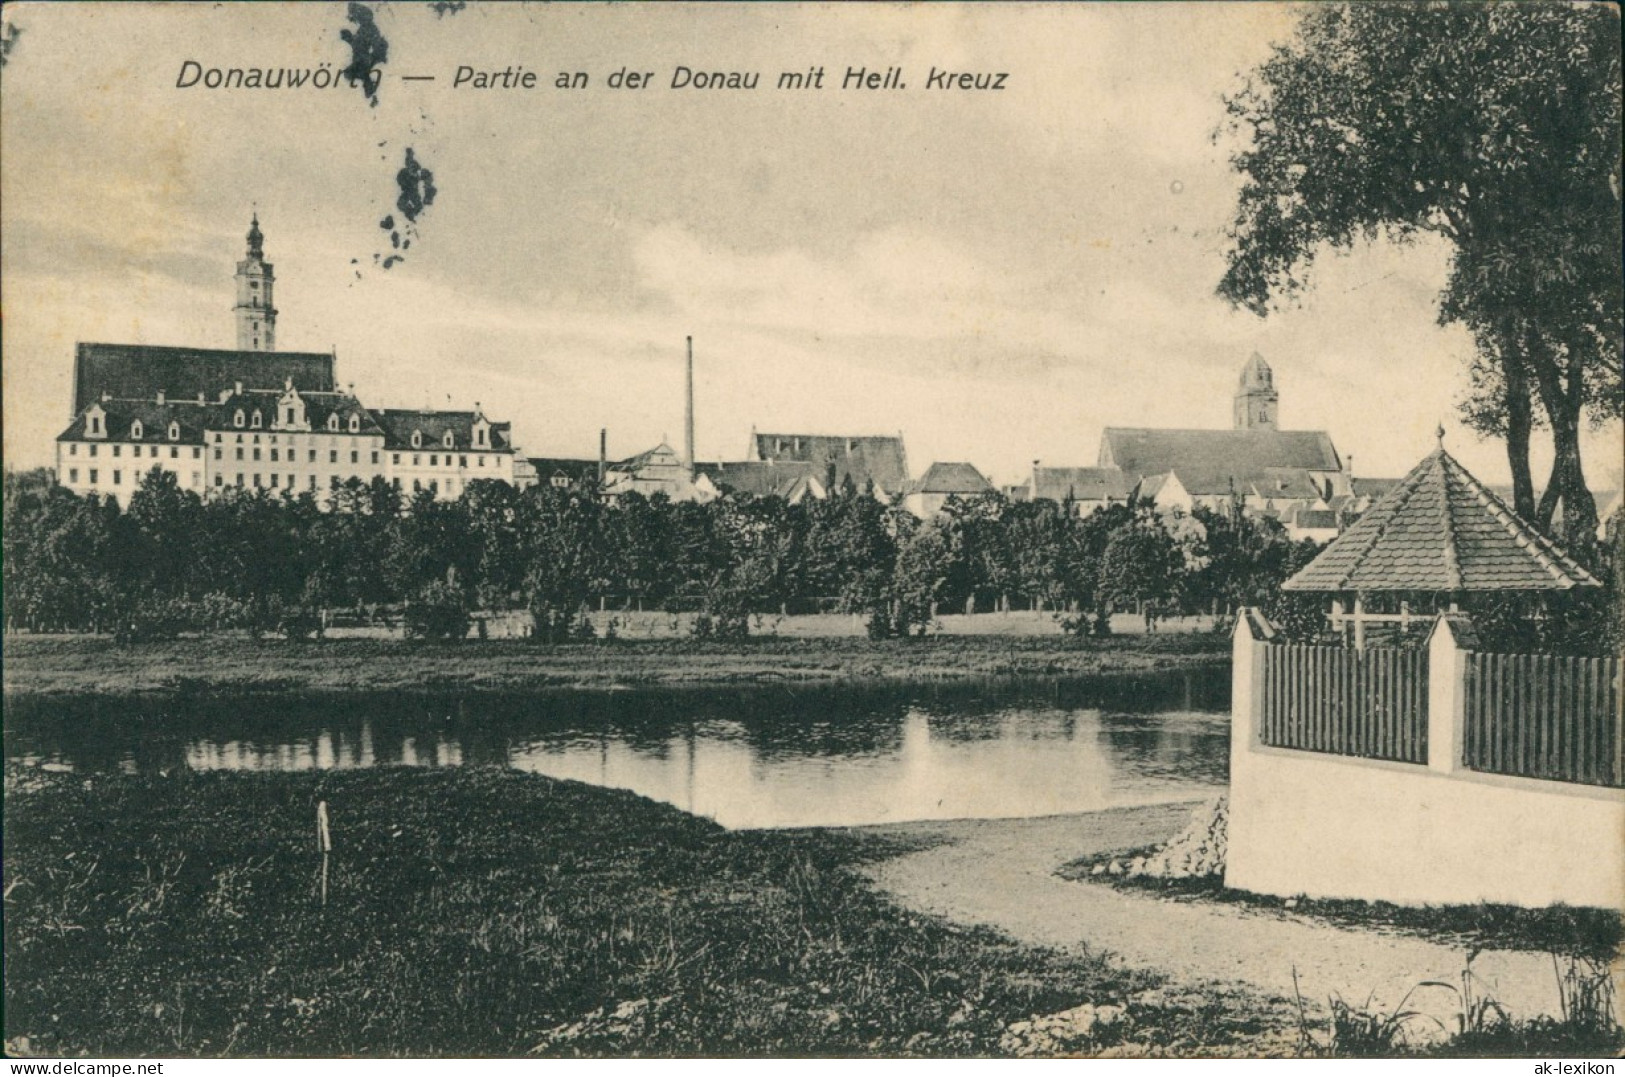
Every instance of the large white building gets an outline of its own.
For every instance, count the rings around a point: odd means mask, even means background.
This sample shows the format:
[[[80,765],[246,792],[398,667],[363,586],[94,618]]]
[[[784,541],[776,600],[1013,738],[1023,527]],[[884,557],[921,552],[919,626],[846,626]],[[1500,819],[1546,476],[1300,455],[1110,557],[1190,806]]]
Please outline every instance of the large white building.
[[[263,257],[263,239],[256,217],[248,234],[247,257],[237,266],[237,350],[81,343],[76,352],[72,422],[57,440],[57,481],[77,493],[109,496],[124,504],[142,476],[155,467],[172,472],[181,488],[206,496],[229,487],[313,495],[325,505],[332,490],[353,479],[367,484],[380,476],[404,494],[428,489],[444,500],[458,497],[472,481],[487,478],[516,483],[516,452],[509,423],[492,423],[477,406],[471,411],[372,409],[336,386],[332,354],[275,352],[274,273]]]

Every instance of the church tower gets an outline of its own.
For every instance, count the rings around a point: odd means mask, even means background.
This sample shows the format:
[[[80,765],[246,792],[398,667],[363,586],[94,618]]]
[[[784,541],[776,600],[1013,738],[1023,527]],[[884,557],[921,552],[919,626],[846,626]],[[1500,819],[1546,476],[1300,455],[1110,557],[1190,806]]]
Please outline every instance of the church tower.
[[[1241,374],[1239,386],[1234,398],[1234,427],[1239,430],[1274,430],[1278,428],[1278,414],[1279,394],[1274,386],[1272,369],[1256,351],[1246,363]]]
[[[263,260],[263,238],[255,213],[247,238],[247,257],[236,265],[237,296],[235,308],[238,351],[275,351],[275,325],[277,314],[273,301],[274,275],[272,265]]]

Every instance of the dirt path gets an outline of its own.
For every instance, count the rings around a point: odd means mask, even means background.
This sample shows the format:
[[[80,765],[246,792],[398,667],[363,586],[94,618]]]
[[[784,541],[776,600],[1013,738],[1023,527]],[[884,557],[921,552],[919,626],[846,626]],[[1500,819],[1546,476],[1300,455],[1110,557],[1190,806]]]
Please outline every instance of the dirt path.
[[[1053,873],[1059,865],[1082,857],[1161,842],[1181,830],[1195,805],[1182,803],[1035,819],[962,821],[894,825],[868,831],[935,839],[934,846],[871,865],[868,871],[879,887],[907,906],[958,922],[994,926],[1025,942],[1058,947],[1086,946],[1112,953],[1126,965],[1158,969],[1177,983],[1236,982],[1291,1000],[1294,966],[1305,1002],[1321,1011],[1334,994],[1352,1005],[1392,1012],[1411,991],[1406,1008],[1426,1011],[1454,1031],[1459,1002],[1454,993],[1438,988],[1412,989],[1424,979],[1460,983],[1466,952],[1413,937],[1344,928],[1302,918],[1223,905],[1175,902],[1094,883],[1062,880]],[[1559,1001],[1551,957],[1542,953],[1486,950],[1473,960],[1478,986],[1516,1017],[1558,1013]]]

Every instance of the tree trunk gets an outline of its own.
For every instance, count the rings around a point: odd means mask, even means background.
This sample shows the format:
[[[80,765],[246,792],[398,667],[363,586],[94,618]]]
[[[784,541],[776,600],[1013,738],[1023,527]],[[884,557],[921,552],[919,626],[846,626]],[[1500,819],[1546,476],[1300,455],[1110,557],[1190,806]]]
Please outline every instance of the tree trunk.
[[[1584,395],[1584,367],[1580,348],[1571,342],[1566,349],[1566,361],[1547,350],[1536,359],[1534,369],[1542,401],[1553,436],[1554,456],[1550,480],[1537,508],[1536,523],[1555,532],[1571,551],[1584,553],[1594,546],[1597,523],[1596,506],[1585,482],[1580,453],[1580,429]],[[1559,500],[1563,509],[1561,525],[1554,528],[1552,518]]]
[[[1506,390],[1507,424],[1507,456],[1513,483],[1513,509],[1525,521],[1537,520],[1529,455],[1531,433],[1533,426],[1533,410],[1526,361],[1529,341],[1523,339],[1516,355],[1503,348],[1501,361]]]

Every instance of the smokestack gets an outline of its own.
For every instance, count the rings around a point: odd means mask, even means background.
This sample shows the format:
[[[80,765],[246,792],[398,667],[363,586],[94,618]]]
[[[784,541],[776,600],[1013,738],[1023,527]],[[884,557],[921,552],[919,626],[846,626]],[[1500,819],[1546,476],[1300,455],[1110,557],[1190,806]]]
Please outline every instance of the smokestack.
[[[607,428],[601,428],[600,433],[599,459],[597,476],[599,485],[603,484],[607,470]]]
[[[685,432],[685,450],[684,463],[689,473],[689,479],[693,478],[695,463],[694,378],[692,336],[688,336],[686,339],[687,347],[686,383]]]

